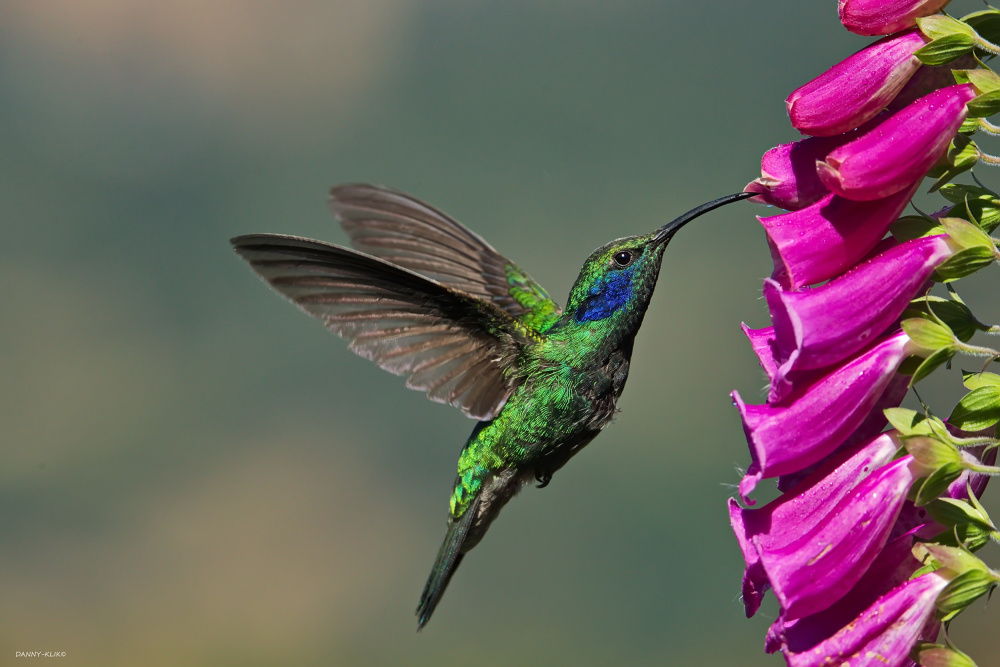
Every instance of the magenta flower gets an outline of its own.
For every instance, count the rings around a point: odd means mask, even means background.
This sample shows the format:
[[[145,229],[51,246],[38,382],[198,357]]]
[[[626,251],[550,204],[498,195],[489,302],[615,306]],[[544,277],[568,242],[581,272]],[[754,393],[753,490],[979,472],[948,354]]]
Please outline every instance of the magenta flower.
[[[882,199],[871,201],[853,201],[831,194],[801,210],[758,219],[765,229],[775,266],[775,279],[785,286],[795,289],[833,278],[843,273],[867,255],[885,235],[890,224],[896,220],[917,188],[915,183],[908,189]]]
[[[819,288],[796,291],[786,291],[773,280],[765,280],[764,292],[774,325],[776,346],[780,367],[773,373],[772,382],[779,383],[791,372],[821,368],[837,363],[861,350],[893,324],[917,294],[923,289],[934,270],[955,252],[944,235],[910,240],[868,260]]]
[[[891,101],[920,66],[920,61],[912,54],[926,44],[925,38],[915,29],[880,40],[856,53],[790,94],[786,101],[787,110],[793,126],[804,134],[829,137],[854,129],[873,118]]]
[[[807,651],[835,634],[850,623],[877,599],[905,581],[920,567],[920,563],[912,554],[913,536],[907,533],[887,543],[863,575],[846,595],[829,607],[818,613],[788,621],[781,614],[768,631],[765,646],[766,652],[772,653],[778,650],[795,653]]]
[[[822,611],[844,596],[861,578],[885,544],[908,492],[921,470],[909,455],[880,468],[867,477],[835,505],[826,505],[827,514],[798,524],[796,538],[785,544],[774,546],[750,539],[758,552],[761,564],[784,612],[784,619],[795,619]]]
[[[869,441],[881,433],[887,424],[887,420],[884,413],[884,409],[898,407],[905,397],[909,389],[909,376],[897,374],[890,379],[887,387],[869,413],[851,435],[829,455],[816,463],[796,472],[778,476],[777,485],[779,491],[786,492],[790,491],[806,477],[819,467],[825,464],[828,459],[836,456],[839,452],[854,448]]]
[[[797,210],[814,203],[828,194],[829,190],[820,180],[815,164],[825,159],[830,152],[856,138],[858,134],[851,132],[832,137],[812,137],[796,142],[779,145],[763,154],[761,165],[761,177],[748,184],[743,191],[761,193],[749,201],[773,205],[788,210]]]
[[[951,0],[840,0],[838,8],[841,22],[849,31],[861,35],[869,36],[890,34],[915,25],[915,19],[936,13]]]
[[[785,405],[746,405],[737,392],[732,392],[733,399],[739,410],[753,461],[740,485],[740,494],[747,502],[747,497],[759,480],[796,472],[823,459],[843,443],[862,423],[885,392],[903,359],[911,353],[908,337],[900,331],[795,393]]]
[[[896,667],[906,664],[910,650],[923,635],[926,627],[933,622],[937,597],[950,581],[936,571],[907,581],[879,598],[853,621],[828,638],[806,651],[796,653],[789,650],[784,654],[789,667],[817,667],[833,665]]]
[[[900,445],[893,435],[883,433],[862,447],[839,452],[795,487],[793,491],[758,509],[742,509],[733,498],[729,500],[730,519],[746,563],[742,593],[747,617],[755,614],[769,585],[767,576],[761,563],[758,549],[773,551],[786,546],[802,536],[804,530],[816,524],[873,471],[890,462]]]
[[[936,91],[920,99],[894,114],[867,133],[830,153],[825,160],[816,163],[820,179],[829,190],[845,198],[857,201],[865,201],[883,198],[908,189],[926,173],[944,154],[967,114],[966,104],[977,95],[972,86],[965,84],[951,86]]]

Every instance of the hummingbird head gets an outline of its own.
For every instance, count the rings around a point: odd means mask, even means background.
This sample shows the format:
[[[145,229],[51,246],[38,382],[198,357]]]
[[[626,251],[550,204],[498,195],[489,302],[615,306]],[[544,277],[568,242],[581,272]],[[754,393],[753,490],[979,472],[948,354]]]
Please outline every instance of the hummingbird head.
[[[595,250],[586,261],[568,299],[566,313],[576,324],[596,323],[599,328],[609,327],[619,332],[634,333],[640,325],[656,284],[666,246],[680,228],[697,217],[722,205],[750,197],[754,194],[744,192],[721,198],[695,208],[649,234],[618,239]]]

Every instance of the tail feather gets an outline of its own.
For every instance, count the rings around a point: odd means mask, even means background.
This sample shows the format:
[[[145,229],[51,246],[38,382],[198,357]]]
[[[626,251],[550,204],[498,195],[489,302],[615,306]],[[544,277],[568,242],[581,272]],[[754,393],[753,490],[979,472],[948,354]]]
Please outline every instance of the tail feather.
[[[416,611],[418,618],[418,632],[427,623],[444,592],[453,574],[461,562],[464,555],[461,550],[478,510],[480,498],[477,498],[459,520],[451,522],[444,541],[439,551],[431,573],[426,583]]]

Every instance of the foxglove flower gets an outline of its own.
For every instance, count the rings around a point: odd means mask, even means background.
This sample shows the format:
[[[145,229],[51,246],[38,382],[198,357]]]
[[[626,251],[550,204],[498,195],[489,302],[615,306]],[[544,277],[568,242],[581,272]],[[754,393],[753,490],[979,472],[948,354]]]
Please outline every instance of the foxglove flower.
[[[909,389],[910,376],[897,374],[890,379],[887,387],[867,416],[849,437],[829,455],[818,462],[801,470],[777,477],[777,487],[780,492],[789,492],[806,477],[819,467],[825,464],[827,459],[837,455],[840,451],[851,449],[870,440],[881,433],[887,424],[887,420],[884,413],[885,409],[899,407]]]
[[[743,191],[760,193],[749,201],[772,205],[788,210],[798,210],[816,202],[829,194],[829,190],[820,179],[815,165],[826,158],[828,153],[860,136],[855,131],[832,137],[810,137],[797,142],[778,145],[765,153],[761,161],[761,176],[746,186]]]
[[[946,235],[909,240],[863,263],[819,288],[787,292],[774,280],[765,280],[764,293],[774,325],[776,346],[781,365],[774,373],[777,382],[792,371],[818,369],[837,363],[861,350],[896,321],[912,300],[925,286],[935,268],[955,253]]]
[[[856,128],[877,115],[897,94],[922,63],[912,54],[925,45],[926,40],[919,31],[911,30],[881,40],[856,53],[790,94],[785,102],[792,125],[802,133],[817,136],[833,136]]]
[[[798,471],[821,460],[844,442],[869,414],[889,385],[904,357],[922,350],[914,350],[907,336],[901,332],[888,338],[797,392],[786,405],[746,405],[736,391],[731,394],[739,410],[751,453],[752,463],[740,485],[740,494],[745,500],[761,478],[769,478]]]
[[[845,198],[857,201],[865,201],[883,198],[908,189],[916,182],[942,157],[967,115],[966,103],[976,96],[972,85],[964,84],[940,89],[920,99],[899,111],[859,138],[831,152],[824,161],[816,163],[820,179],[829,190]]]
[[[786,621],[783,614],[774,622],[768,632],[765,644],[765,652],[772,653],[779,650],[796,653],[807,651],[835,634],[850,623],[877,599],[904,582],[920,567],[920,562],[912,555],[913,535],[908,533],[891,541],[885,546],[864,574],[846,595],[829,607],[815,614]]]
[[[775,277],[783,286],[795,289],[833,278],[845,272],[868,254],[885,235],[890,224],[896,220],[916,190],[918,184],[914,183],[907,189],[885,198],[872,201],[854,201],[831,194],[803,209],[773,216],[757,218],[765,229],[775,266]]]
[[[835,506],[827,507],[827,514],[800,525],[796,540],[776,547],[751,538],[768,579],[782,607],[785,619],[793,619],[821,612],[848,593],[867,570],[885,544],[911,485],[924,469],[909,456],[905,456],[873,472]]]
[[[748,618],[755,614],[769,584],[759,556],[758,549],[775,550],[791,544],[826,515],[863,480],[876,469],[890,462],[901,445],[892,434],[882,434],[860,448],[840,452],[811,474],[790,492],[759,509],[742,509],[733,498],[728,501],[731,524],[743,553],[746,565],[743,581],[743,600]]]
[[[950,580],[937,571],[907,581],[879,598],[853,621],[807,651],[797,652],[786,650],[784,655],[789,667],[823,667],[834,665],[897,667],[906,664],[910,651],[934,617],[936,599]]]
[[[951,0],[840,0],[838,8],[841,22],[850,31],[857,34],[869,36],[890,34],[915,25],[915,19],[936,13]]]

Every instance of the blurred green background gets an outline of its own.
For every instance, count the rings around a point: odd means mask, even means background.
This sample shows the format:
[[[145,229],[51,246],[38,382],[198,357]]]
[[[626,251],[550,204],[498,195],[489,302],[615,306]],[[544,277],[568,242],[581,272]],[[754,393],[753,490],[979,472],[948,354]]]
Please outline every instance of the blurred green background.
[[[431,624],[418,636],[412,613],[439,544],[458,452],[473,425],[455,409],[433,403],[346,350],[344,344],[266,289],[229,249],[228,238],[246,232],[280,232],[346,242],[324,204],[328,187],[343,181],[375,181],[410,193],[456,216],[532,273],[561,303],[588,252],[612,238],[646,232],[703,201],[739,190],[759,173],[759,155],[776,143],[795,139],[781,102],[791,90],[868,42],[841,29],[834,2],[568,2],[385,1],[311,3],[68,1],[0,3],[0,286],[0,425],[0,664],[22,651],[65,651],[72,665],[632,664],[778,665],[761,650],[773,605],[748,622],[738,598],[742,563],[723,506],[749,457],[728,391],[759,398],[765,381],[738,327],[768,322],[759,289],[771,266],[753,205],[733,205],[683,230],[668,250],[658,291],[639,337],[620,418],[543,491],[526,489],[460,569]],[[980,604],[954,626],[970,652],[992,619]],[[964,293],[985,317],[998,316],[985,278]],[[947,411],[958,383],[953,374],[939,391]]]

